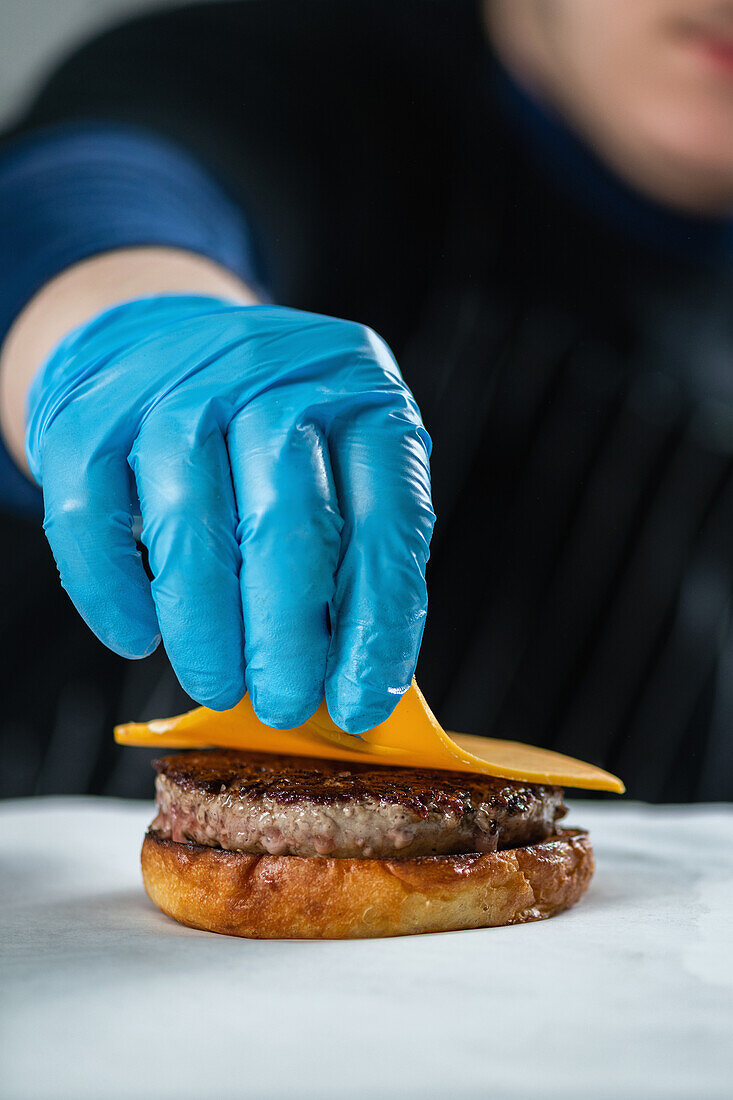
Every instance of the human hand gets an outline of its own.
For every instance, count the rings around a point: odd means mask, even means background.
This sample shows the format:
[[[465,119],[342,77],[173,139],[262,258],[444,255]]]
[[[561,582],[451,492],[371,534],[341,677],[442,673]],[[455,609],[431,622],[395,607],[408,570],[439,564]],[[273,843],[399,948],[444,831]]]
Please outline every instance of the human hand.
[[[181,295],[136,300],[104,312],[63,339],[36,378],[30,393],[27,453],[32,472],[44,489],[46,531],[65,588],[89,626],[107,646],[126,657],[144,657],[162,639],[181,684],[196,701],[219,710],[235,705],[247,689],[261,721],[285,729],[306,721],[325,695],[333,721],[355,734],[382,722],[411,683],[426,615],[425,567],[434,519],[429,490],[429,439],[415,404],[385,343],[362,325],[276,306],[240,306],[215,298]],[[131,531],[138,500],[152,576],[149,584]]]

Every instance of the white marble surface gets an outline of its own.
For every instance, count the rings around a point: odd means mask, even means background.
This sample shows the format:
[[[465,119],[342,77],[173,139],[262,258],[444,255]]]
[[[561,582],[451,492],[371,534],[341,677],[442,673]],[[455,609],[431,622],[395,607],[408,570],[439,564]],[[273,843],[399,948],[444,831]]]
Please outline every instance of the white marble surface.
[[[4,1100],[151,1098],[411,1097],[590,1098],[719,1098],[733,1096],[733,807],[651,808],[630,804],[575,803],[570,821],[590,827],[599,866],[590,892],[577,909],[542,924],[401,939],[349,942],[273,942],[236,940],[188,930],[158,914],[142,892],[136,858],[151,806],[92,799],[48,799],[4,804],[0,809],[0,1092]]]

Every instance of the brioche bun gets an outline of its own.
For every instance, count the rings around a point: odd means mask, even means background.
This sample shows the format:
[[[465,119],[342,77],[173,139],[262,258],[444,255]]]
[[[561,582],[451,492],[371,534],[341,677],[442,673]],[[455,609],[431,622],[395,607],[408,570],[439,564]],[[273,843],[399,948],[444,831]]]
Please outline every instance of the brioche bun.
[[[558,829],[553,837],[532,845],[484,854],[430,856],[397,860],[257,855],[168,840],[151,831],[145,837],[141,855],[144,886],[153,903],[170,917],[193,928],[234,936],[269,939],[338,939],[395,936],[515,924],[544,919],[574,905],[588,888],[594,867],[592,846],[584,831]]]

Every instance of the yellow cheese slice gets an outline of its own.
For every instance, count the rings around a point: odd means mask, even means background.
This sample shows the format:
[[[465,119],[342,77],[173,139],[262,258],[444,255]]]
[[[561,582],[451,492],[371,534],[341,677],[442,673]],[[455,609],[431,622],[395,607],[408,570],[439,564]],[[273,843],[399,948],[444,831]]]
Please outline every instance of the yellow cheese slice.
[[[219,747],[370,763],[444,769],[481,773],[513,780],[622,792],[626,789],[618,778],[596,767],[561,754],[514,742],[467,735],[450,735],[441,728],[414,681],[389,718],[359,738],[347,734],[332,722],[324,701],[316,713],[303,725],[290,730],[276,730],[265,725],[256,717],[248,695],[229,711],[217,712],[202,707],[176,717],[115,727],[115,738],[120,744],[155,746],[167,748]]]

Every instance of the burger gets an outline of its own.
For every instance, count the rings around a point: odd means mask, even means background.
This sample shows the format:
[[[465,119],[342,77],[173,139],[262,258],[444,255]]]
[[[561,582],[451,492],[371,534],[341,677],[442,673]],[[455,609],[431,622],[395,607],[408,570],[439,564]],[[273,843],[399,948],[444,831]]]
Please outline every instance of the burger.
[[[588,887],[594,868],[592,848],[586,832],[559,825],[566,813],[562,788],[461,771],[407,767],[249,751],[213,749],[178,753],[156,760],[157,814],[146,835],[142,851],[143,882],[150,898],[164,913],[189,927],[250,938],[349,938],[393,936],[525,923],[550,917],[576,903]]]

